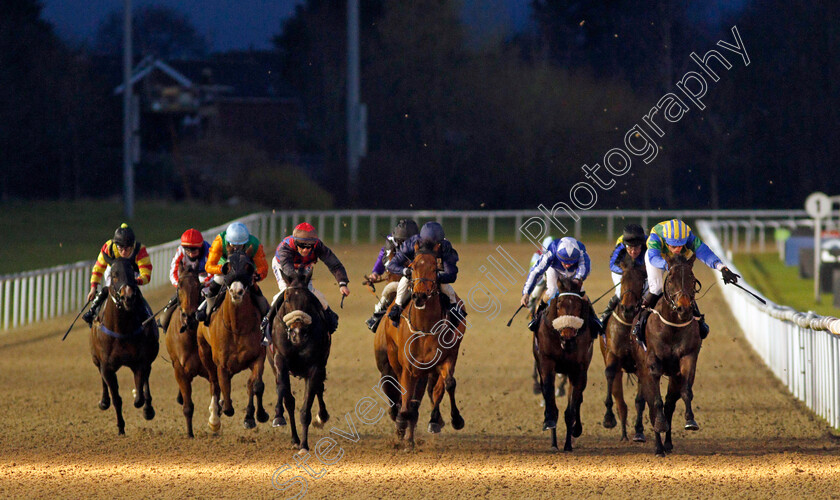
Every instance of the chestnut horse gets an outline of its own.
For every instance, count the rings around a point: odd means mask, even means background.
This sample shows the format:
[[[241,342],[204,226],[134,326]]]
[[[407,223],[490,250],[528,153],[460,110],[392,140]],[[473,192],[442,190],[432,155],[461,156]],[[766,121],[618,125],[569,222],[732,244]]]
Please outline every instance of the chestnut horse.
[[[311,275],[311,270],[298,273],[292,277],[292,283],[285,289],[283,303],[274,319],[272,327],[272,355],[269,359],[275,375],[278,399],[272,424],[275,428],[286,423],[283,413],[284,403],[289,415],[292,442],[304,455],[309,449],[308,434],[312,416],[312,406],[317,396],[320,409],[313,425],[320,428],[330,417],[323,399],[326,365],[330,354],[331,338],[320,301],[307,289]],[[290,383],[290,374],[305,379],[305,396],[300,411],[300,420],[302,427],[302,441],[298,435],[294,416],[295,402]]]
[[[98,407],[104,411],[113,403],[117,418],[118,434],[125,434],[125,424],[122,413],[122,400],[120,396],[116,373],[121,366],[128,366],[134,372],[134,407],[143,407],[143,417],[150,421],[155,415],[149,385],[151,366],[159,351],[157,327],[152,321],[143,326],[143,321],[150,316],[136,281],[134,259],[112,258],[106,255],[105,260],[110,265],[111,283],[107,288],[109,296],[102,311],[102,318],[94,320],[90,333],[90,344],[93,361],[99,370],[102,383],[102,395]]]
[[[541,319],[539,328],[534,336],[533,355],[538,364],[543,397],[545,401],[543,430],[551,429],[552,450],[557,450],[556,426],[559,412],[554,398],[554,379],[557,372],[568,374],[569,386],[567,404],[564,414],[567,432],[563,451],[572,451],[572,437],[579,437],[582,432],[580,409],[587,382],[587,372],[593,355],[593,340],[591,334],[591,326],[584,321],[589,317],[591,305],[579,288],[569,279],[558,280],[559,293],[550,299],[549,303]]]
[[[402,393],[394,385],[382,385],[386,395],[391,401],[401,401],[391,407],[391,418],[395,421],[397,438],[404,442],[406,452],[415,446],[414,436],[419,414],[418,409],[428,383],[433,409],[429,424],[429,432],[439,432],[444,423],[439,408],[445,390],[449,395],[451,410],[451,422],[454,429],[463,429],[464,421],[457,407],[455,397],[456,382],[454,374],[459,348],[466,326],[463,321],[459,321],[457,326],[453,325],[440,302],[440,285],[437,280],[439,244],[423,240],[415,244],[415,257],[410,266],[413,276],[411,280],[412,292],[411,300],[403,312],[399,327],[394,327],[391,321],[383,321],[378,327],[374,341],[375,359],[381,375],[395,378],[403,389]]]
[[[177,291],[179,303],[179,308],[174,311],[166,332],[166,345],[171,361],[175,377],[179,387],[178,403],[183,405],[183,411],[186,421],[188,437],[194,437],[192,419],[194,408],[192,397],[192,380],[198,375],[208,380],[208,374],[199,357],[197,339],[197,330],[198,322],[195,316],[197,309],[201,302],[201,290],[202,286],[199,279],[200,270],[193,266],[187,267],[181,261],[178,271],[179,277]]]
[[[694,296],[699,284],[691,271],[695,256],[688,260],[678,256],[666,257],[669,267],[663,283],[663,295],[649,317],[645,330],[646,346],[637,342],[633,350],[642,393],[649,407],[656,437],[655,454],[662,457],[673,449],[671,438],[671,423],[677,400],[681,398],[685,405],[685,430],[698,430],[700,426],[695,422],[691,404],[694,395],[692,391],[698,356],[702,343],[699,334],[699,326],[693,315]],[[670,378],[664,405],[660,393],[660,378],[664,375]],[[663,431],[666,435],[664,445],[661,438]]]
[[[632,257],[626,256],[618,263],[623,272],[620,284],[620,302],[605,323],[605,336],[601,338],[600,349],[604,359],[607,393],[605,401],[606,411],[603,422],[604,428],[612,428],[618,425],[612,409],[614,397],[621,422],[621,441],[627,441],[627,406],[624,400],[622,373],[636,373],[636,368],[632,352],[635,342],[630,336],[633,320],[639,311],[646,278],[645,266],[637,265]],[[638,389],[635,401],[637,412],[634,441],[645,442],[642,420],[644,409],[644,399]]]
[[[197,335],[199,354],[210,380],[211,396],[209,426],[214,433],[220,429],[219,408],[219,392],[222,397],[222,411],[227,417],[235,414],[231,399],[231,376],[246,369],[252,370],[247,385],[249,399],[243,425],[249,429],[256,427],[254,397],[257,398],[257,421],[266,423],[268,416],[262,402],[264,387],[262,379],[266,350],[262,343],[260,328],[261,317],[251,289],[254,284],[255,266],[251,258],[243,252],[232,252],[224,266],[227,290],[221,306],[212,316],[209,326],[199,323]]]

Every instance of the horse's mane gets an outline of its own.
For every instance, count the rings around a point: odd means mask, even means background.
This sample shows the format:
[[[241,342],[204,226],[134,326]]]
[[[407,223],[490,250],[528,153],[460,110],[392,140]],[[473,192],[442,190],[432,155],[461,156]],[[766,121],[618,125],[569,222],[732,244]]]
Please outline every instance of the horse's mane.
[[[424,254],[432,254],[436,253],[435,248],[437,244],[434,240],[428,239],[419,239],[418,242],[418,246],[417,253]]]

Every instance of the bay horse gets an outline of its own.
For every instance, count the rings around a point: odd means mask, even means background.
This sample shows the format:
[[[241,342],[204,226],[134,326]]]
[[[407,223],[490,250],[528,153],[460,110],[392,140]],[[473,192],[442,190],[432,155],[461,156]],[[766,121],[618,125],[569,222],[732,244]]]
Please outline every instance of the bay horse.
[[[538,364],[535,359],[533,366],[532,374],[533,384],[533,394],[542,396],[542,388],[539,377]],[[559,373],[557,375],[558,380],[556,389],[555,390],[555,396],[563,396],[566,394],[565,387],[568,381],[567,375]],[[529,312],[528,319],[533,319],[536,315],[539,304],[545,291],[545,285],[542,281],[542,292],[537,300],[532,300],[528,307]],[[544,401],[543,399],[540,406],[544,406]],[[538,282],[538,287],[541,285]]]
[[[655,445],[655,456],[665,457],[665,452],[671,452],[673,448],[671,440],[671,423],[677,400],[681,398],[685,405],[685,430],[700,430],[692,412],[693,387],[697,361],[702,342],[699,333],[699,326],[693,315],[693,301],[699,283],[693,275],[692,266],[696,256],[688,260],[680,256],[667,256],[666,260],[670,266],[663,283],[663,295],[649,317],[645,329],[646,345],[637,342],[633,350],[642,392],[650,410],[651,418],[656,436]],[[664,404],[660,392],[660,378],[664,375],[670,379]],[[664,445],[661,437],[663,431],[666,435]]]
[[[195,266],[186,266],[179,262],[177,292],[179,304],[178,309],[174,311],[167,328],[165,340],[176,380],[179,386],[178,403],[182,405],[187,427],[187,435],[194,438],[192,421],[194,406],[192,398],[192,381],[197,375],[208,380],[208,373],[201,361],[198,350],[197,335],[198,322],[196,318],[196,312],[202,300],[201,293],[202,286],[199,277],[200,270]]]
[[[449,395],[451,423],[454,429],[461,430],[465,423],[457,406],[455,397],[456,381],[454,374],[459,348],[466,326],[464,321],[459,321],[457,326],[452,324],[440,301],[440,285],[437,279],[438,266],[436,257],[441,247],[432,241],[422,240],[415,244],[415,257],[409,265],[413,276],[410,281],[412,288],[411,300],[403,312],[399,327],[394,327],[391,321],[384,321],[380,323],[374,338],[374,350],[377,366],[382,376],[392,377],[398,381],[403,391],[390,384],[383,384],[383,389],[390,401],[400,401],[391,406],[390,417],[395,422],[397,438],[404,444],[405,451],[413,450],[415,445],[414,434],[419,415],[419,407],[427,385],[433,408],[429,424],[429,432],[436,433],[444,426],[439,407],[445,391]]]
[[[636,373],[636,367],[632,352],[635,342],[631,337],[633,320],[639,312],[647,274],[643,265],[638,265],[628,254],[618,264],[623,271],[620,284],[620,302],[605,323],[605,336],[601,337],[600,348],[604,360],[607,391],[605,402],[606,411],[603,422],[604,428],[614,428],[617,424],[612,408],[615,399],[621,423],[621,441],[627,441],[627,406],[624,400],[623,387],[623,373]],[[639,442],[645,441],[642,419],[645,403],[640,390],[637,390],[635,401],[637,413],[636,419],[634,441]]]
[[[539,328],[534,335],[533,355],[538,365],[543,396],[545,404],[543,430],[551,429],[552,450],[557,450],[556,426],[559,412],[554,398],[554,379],[557,372],[568,374],[569,386],[567,404],[564,414],[567,432],[563,451],[572,451],[572,437],[579,437],[582,432],[580,409],[587,382],[587,372],[593,355],[593,340],[591,334],[591,326],[585,320],[589,317],[591,305],[580,288],[567,278],[558,279],[558,294],[550,298],[549,304],[541,318]]]
[[[254,285],[255,266],[251,258],[244,252],[233,252],[228,256],[228,261],[223,267],[227,289],[222,304],[211,317],[209,327],[200,322],[197,333],[199,355],[209,377],[211,389],[211,399],[209,425],[212,431],[217,433],[220,428],[219,395],[221,391],[223,413],[228,417],[235,414],[231,399],[231,376],[250,368],[251,373],[247,383],[249,398],[243,425],[246,429],[256,428],[254,396],[257,400],[257,420],[262,423],[267,421],[269,417],[263,406],[264,385],[262,380],[266,351],[261,342],[262,338],[260,327],[261,317],[251,289]]]
[[[155,415],[149,385],[149,379],[152,363],[157,356],[159,349],[157,327],[152,321],[143,326],[143,321],[150,316],[136,281],[134,260],[120,257],[115,258],[105,255],[105,260],[110,265],[111,282],[107,289],[109,297],[103,308],[102,317],[94,320],[90,332],[90,345],[93,362],[99,370],[102,383],[102,395],[98,408],[107,411],[112,401],[116,414],[119,435],[125,434],[125,423],[122,413],[122,405],[116,373],[121,366],[128,366],[134,374],[134,408],[143,407],[143,415],[146,420],[152,420]]]
[[[312,406],[317,396],[320,409],[313,425],[321,428],[330,418],[323,399],[326,366],[331,348],[331,337],[320,301],[308,288],[312,269],[296,273],[284,294],[284,300],[273,321],[272,330],[270,363],[275,375],[278,400],[275,409],[274,427],[286,425],[283,410],[284,404],[289,415],[292,444],[300,449],[301,455],[309,451],[308,431],[312,418]],[[300,420],[302,427],[302,441],[298,434],[294,414],[295,402],[290,383],[290,374],[305,380],[305,397],[300,409]]]

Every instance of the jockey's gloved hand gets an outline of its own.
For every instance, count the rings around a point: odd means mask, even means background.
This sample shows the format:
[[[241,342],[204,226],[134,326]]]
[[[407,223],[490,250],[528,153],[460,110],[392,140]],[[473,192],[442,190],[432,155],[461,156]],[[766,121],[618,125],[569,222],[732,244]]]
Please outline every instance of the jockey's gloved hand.
[[[723,280],[725,284],[736,284],[740,275],[734,273],[727,267],[723,267],[721,270]]]
[[[403,274],[406,278],[411,279],[412,273],[411,268],[407,267],[406,266],[403,270]]]

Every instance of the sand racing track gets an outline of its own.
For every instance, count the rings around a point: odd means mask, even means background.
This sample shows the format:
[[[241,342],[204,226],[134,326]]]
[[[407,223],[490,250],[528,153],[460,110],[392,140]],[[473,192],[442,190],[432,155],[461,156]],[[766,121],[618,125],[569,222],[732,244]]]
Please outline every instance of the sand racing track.
[[[274,472],[288,464],[292,469],[274,475],[276,485],[298,474],[307,477],[306,498],[486,497],[539,498],[605,496],[620,498],[663,497],[731,497],[827,498],[840,496],[840,444],[823,422],[794,400],[751,351],[716,287],[700,302],[713,331],[701,351],[695,387],[695,413],[702,430],[692,433],[681,430],[683,403],[677,403],[674,453],[662,460],[653,456],[651,444],[619,442],[619,429],[603,429],[605,386],[601,353],[595,350],[582,410],[584,427],[573,453],[551,453],[547,433],[541,432],[542,410],[531,390],[531,336],[522,313],[510,329],[503,326],[517,305],[521,280],[502,297],[502,312],[491,321],[473,309],[457,369],[458,401],[467,426],[456,432],[448,424],[438,436],[426,433],[429,403],[422,402],[417,451],[408,455],[394,448],[393,423],[386,417],[371,426],[356,422],[357,442],[328,433],[332,427],[350,432],[346,416],[379,379],[372,356],[372,334],[362,325],[372,309],[373,295],[358,284],[361,274],[369,271],[378,249],[370,245],[335,247],[351,275],[351,294],[340,311],[337,288],[322,265],[316,269],[316,283],[342,316],[328,367],[326,400],[333,418],[324,429],[314,429],[311,442],[330,434],[339,442],[344,455],[329,466],[308,462],[321,476],[313,478],[296,466],[287,428],[272,428],[266,423],[249,432],[242,427],[246,375],[233,377],[235,417],[223,417],[220,435],[212,436],[207,426],[208,384],[202,378],[194,382],[196,438],[187,439],[171,366],[160,356],[153,366],[151,387],[158,416],[148,423],[130,403],[132,382],[128,369],[119,372],[127,435],[118,437],[113,410],[99,411],[100,380],[89,354],[88,332],[80,322],[64,343],[59,341],[72,316],[0,335],[0,497],[219,498],[274,498],[294,495],[296,488],[281,492],[271,486]],[[455,245],[461,257],[457,291],[464,293],[485,276],[478,272],[494,245]],[[595,270],[585,285],[593,299],[610,286],[607,264],[610,246],[590,244]],[[527,244],[502,246],[520,262],[527,263],[532,250]],[[271,371],[266,367],[266,402],[272,416],[276,397]],[[149,302],[157,310],[172,292],[167,287],[148,294]],[[700,263],[697,276],[707,286],[712,283],[711,272]],[[293,381],[299,402],[302,383]],[[441,408],[448,422],[448,401]],[[626,393],[636,392],[625,382]]]

